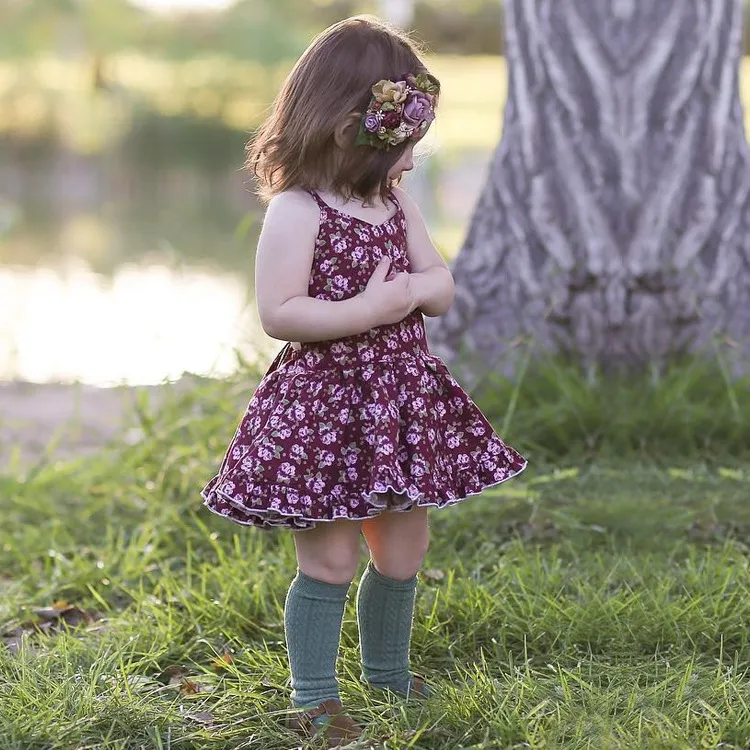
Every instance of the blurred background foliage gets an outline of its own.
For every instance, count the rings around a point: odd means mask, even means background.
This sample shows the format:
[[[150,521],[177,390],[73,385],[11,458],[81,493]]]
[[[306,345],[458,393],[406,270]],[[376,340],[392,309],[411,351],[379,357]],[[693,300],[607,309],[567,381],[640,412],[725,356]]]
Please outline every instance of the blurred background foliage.
[[[0,378],[114,380],[153,382],[182,368],[213,373],[210,342],[225,329],[227,346],[243,346],[246,353],[260,346],[262,334],[233,331],[239,311],[253,310],[252,274],[253,250],[262,208],[255,200],[242,167],[245,144],[263,118],[291,65],[316,32],[349,15],[412,5],[409,31],[428,49],[428,65],[443,83],[440,111],[417,169],[407,177],[407,186],[420,203],[440,250],[449,258],[458,251],[491,154],[500,136],[508,79],[503,54],[503,8],[500,0],[237,0],[222,10],[155,12],[145,0],[0,0]],[[205,313],[205,357],[195,356],[195,326],[177,354],[165,354],[184,318],[194,312],[196,298],[217,315],[212,321]],[[102,356],[83,363],[89,349],[84,337],[111,337],[113,328],[120,332],[107,361],[122,360],[100,376]],[[183,277],[187,270],[203,273],[200,294]],[[152,361],[148,373],[126,374],[131,363]],[[146,327],[136,330],[132,320],[134,309],[143,311]],[[748,64],[742,68],[742,97],[747,102]],[[100,332],[92,330],[92,321],[104,321]]]
[[[221,11],[207,9],[159,14],[127,0],[3,0],[0,13],[0,144],[24,160],[47,159],[50,151],[62,146],[79,153],[98,153],[117,144],[138,164],[187,163],[211,170],[238,164],[238,149],[261,120],[291,64],[318,31],[341,18],[360,12],[377,12],[384,3],[373,0],[237,0]],[[409,31],[429,49],[437,73],[447,78],[445,89],[463,109],[441,108],[451,121],[442,126],[440,146],[449,152],[464,149],[486,151],[498,139],[498,101],[504,101],[505,71],[499,59],[503,52],[502,0],[407,0],[413,8]]]
[[[289,69],[313,36],[329,24],[356,13],[378,13],[411,0],[238,0],[222,10],[209,8],[157,12],[161,0],[0,0],[0,379],[145,383],[178,376],[183,370],[227,374],[236,364],[229,350],[239,347],[248,357],[270,346],[253,317],[253,251],[262,213],[242,168],[245,144],[266,113]],[[439,244],[447,255],[458,247],[488,159],[500,133],[506,78],[502,56],[502,8],[499,0],[420,0],[413,2],[410,30],[429,50],[429,65],[444,83],[440,115],[408,186],[419,200]]]
[[[156,13],[124,0],[6,0],[0,10],[0,145],[24,165],[47,160],[60,148],[91,155],[117,147],[137,165],[152,169],[166,162],[174,165],[187,164],[211,171],[241,164],[242,144],[261,120],[292,63],[316,33],[329,24],[354,13],[378,11],[379,3],[354,0],[239,0],[222,11],[210,10]],[[497,58],[489,65],[496,79],[501,48],[501,4],[496,0],[472,0],[459,4],[441,0],[416,1],[411,26],[433,54],[466,56],[466,63],[436,64],[446,77],[457,79],[448,89],[460,93],[464,105],[479,109],[493,97],[476,96],[487,83],[476,77],[489,69],[475,66],[476,56],[491,55]],[[486,134],[476,144],[487,149],[497,138],[497,102],[494,96],[492,113],[465,112],[474,124],[472,131]],[[459,148],[474,137],[458,126],[446,129],[448,148]]]
[[[157,14],[126,0],[4,0],[0,12],[0,27],[5,31],[0,38],[0,55],[7,57],[33,56],[41,51],[72,55],[82,52],[109,54],[135,49],[171,59],[181,59],[218,54],[232,58],[272,63],[297,56],[307,44],[311,35],[341,18],[361,12],[378,12],[378,2],[361,0],[238,0],[222,12],[203,10]],[[416,0],[413,5],[412,26],[434,52],[457,54],[496,54],[501,52],[501,0]]]

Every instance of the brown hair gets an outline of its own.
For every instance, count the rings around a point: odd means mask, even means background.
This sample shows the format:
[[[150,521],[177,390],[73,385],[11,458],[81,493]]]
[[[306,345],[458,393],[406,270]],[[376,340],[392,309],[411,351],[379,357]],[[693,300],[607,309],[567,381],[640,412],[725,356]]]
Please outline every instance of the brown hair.
[[[371,16],[357,16],[334,24],[316,37],[292,69],[274,103],[272,112],[249,145],[246,166],[258,180],[258,193],[264,200],[293,187],[308,189],[326,187],[345,198],[359,197],[367,201],[379,194],[384,200],[388,191],[387,174],[406,149],[407,142],[382,150],[365,145],[354,145],[355,135],[346,149],[338,149],[335,140],[335,130],[348,116],[362,117],[371,99],[373,84],[382,79],[394,80],[406,73],[428,73],[415,43],[400,31]]]

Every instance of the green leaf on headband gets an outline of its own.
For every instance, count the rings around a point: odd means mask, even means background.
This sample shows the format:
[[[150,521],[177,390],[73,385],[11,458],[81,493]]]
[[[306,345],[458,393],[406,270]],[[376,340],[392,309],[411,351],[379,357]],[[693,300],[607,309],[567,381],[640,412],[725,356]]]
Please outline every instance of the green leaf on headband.
[[[380,150],[386,146],[385,142],[380,139],[377,135],[366,130],[363,123],[361,125],[357,137],[355,140],[354,145],[366,145]]]
[[[355,140],[355,145],[369,145],[369,141],[368,137],[369,133],[365,130],[364,124],[361,124],[357,136]]]
[[[425,93],[435,94],[439,92],[439,88],[433,81],[429,75],[424,73],[421,73],[414,77],[414,86]]]

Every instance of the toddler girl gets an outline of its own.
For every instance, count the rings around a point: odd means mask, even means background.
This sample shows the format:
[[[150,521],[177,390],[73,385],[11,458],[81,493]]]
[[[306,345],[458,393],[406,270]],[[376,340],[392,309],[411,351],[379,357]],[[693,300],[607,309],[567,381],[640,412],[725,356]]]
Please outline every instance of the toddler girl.
[[[286,598],[284,618],[292,687],[289,725],[310,736],[322,732],[330,748],[354,739],[362,732],[341,705],[335,672],[346,595],[359,565],[360,534],[371,552],[356,599],[363,678],[369,685],[405,696],[428,696],[430,687],[409,669],[409,649],[417,578],[428,544],[427,507],[446,507],[521,473],[527,461],[503,442],[437,356],[428,352],[423,317],[446,313],[455,293],[451,273],[434,247],[416,204],[395,184],[412,166],[412,149],[433,122],[440,87],[406,36],[371,17],[358,17],[339,22],[318,36],[297,62],[249,150],[248,163],[269,203],[257,249],[256,283],[259,317],[267,334],[287,342],[256,389],[215,476],[201,493],[208,509],[237,523],[262,528],[284,527],[293,531],[299,568]]]

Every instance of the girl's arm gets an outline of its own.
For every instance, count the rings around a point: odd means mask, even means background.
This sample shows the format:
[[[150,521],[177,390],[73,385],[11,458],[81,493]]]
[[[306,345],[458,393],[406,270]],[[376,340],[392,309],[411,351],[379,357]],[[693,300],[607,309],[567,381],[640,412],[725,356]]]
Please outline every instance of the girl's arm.
[[[447,265],[433,244],[421,213],[412,198],[402,189],[396,188],[395,192],[406,217],[408,226],[407,235],[407,251],[412,271],[410,279],[414,294],[419,302],[419,308],[424,315],[431,317],[443,315],[451,306],[454,296],[454,284],[452,275]]]
[[[389,270],[386,263],[381,264],[363,293],[342,301],[325,301],[308,296],[309,281],[319,223],[318,205],[302,191],[289,191],[273,197],[268,207],[258,245],[255,269],[256,298],[261,323],[265,332],[275,339],[297,342],[312,342],[336,339],[365,332],[374,327],[403,318],[409,311],[407,306],[415,304],[405,277],[397,283],[384,281]]]

